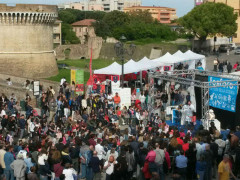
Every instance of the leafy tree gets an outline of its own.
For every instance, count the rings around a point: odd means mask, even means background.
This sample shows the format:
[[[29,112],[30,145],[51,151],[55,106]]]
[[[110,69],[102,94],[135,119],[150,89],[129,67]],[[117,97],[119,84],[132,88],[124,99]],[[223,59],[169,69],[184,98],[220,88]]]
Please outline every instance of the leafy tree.
[[[105,15],[103,19],[104,22],[108,24],[110,30],[111,32],[114,28],[118,28],[124,25],[125,24],[130,22],[130,20],[128,14],[124,13],[125,12],[117,11],[116,10],[111,12],[110,12]]]
[[[102,37],[104,39],[106,39],[108,35],[109,37],[111,33],[112,32],[110,32],[108,24],[104,21],[97,21],[94,23],[93,24],[95,31],[96,35]]]
[[[237,21],[237,14],[234,13],[234,9],[231,7],[222,3],[217,3],[207,2],[209,3],[204,3],[201,5],[197,6],[191,11],[186,15],[179,19],[180,24],[191,32],[202,41],[205,41],[208,36],[212,37],[217,35],[226,36],[233,36],[237,29],[236,19]]]
[[[76,44],[80,43],[80,41],[78,37],[77,37],[75,33],[72,29],[72,26],[68,24],[64,23],[62,25],[62,37],[64,44]]]
[[[59,19],[63,21],[65,23],[71,24],[75,22],[76,20],[76,16],[72,13],[69,11],[65,10],[61,10],[60,12],[59,10]]]
[[[131,22],[140,22],[149,23],[153,23],[154,21],[153,17],[151,15],[148,10],[142,11],[142,10],[140,11],[131,11],[127,13],[129,16]]]

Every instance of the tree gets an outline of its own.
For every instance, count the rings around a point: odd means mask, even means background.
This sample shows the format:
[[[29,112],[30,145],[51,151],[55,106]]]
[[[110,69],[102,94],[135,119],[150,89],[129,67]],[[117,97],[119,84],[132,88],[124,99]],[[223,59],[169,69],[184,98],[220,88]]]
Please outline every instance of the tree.
[[[210,36],[211,37],[218,35],[223,36],[233,36],[237,30],[237,26],[236,22],[237,18],[237,14],[235,13],[233,8],[229,6],[222,3],[217,3],[207,2],[209,3],[204,3],[201,5],[197,6],[191,11],[189,13],[178,20],[179,24],[186,28],[202,41],[202,42],[206,40],[206,38]]]
[[[125,12],[117,11],[116,10],[108,13],[104,16],[103,21],[107,24],[108,24],[110,32],[111,31],[115,28],[119,28],[129,22],[130,22],[130,20],[128,14],[124,13]]]
[[[145,11],[140,10],[142,11],[131,11],[127,13],[129,16],[131,22],[136,22],[137,20],[137,22],[152,23],[154,22],[154,20],[152,16],[149,12],[150,11],[145,10]]]
[[[75,33],[72,29],[72,26],[68,24],[64,23],[62,25],[62,36],[64,44],[76,44],[80,43],[80,41],[78,37],[77,37]]]
[[[76,15],[74,15],[71,11],[67,10],[62,10],[60,11],[59,12],[59,18],[62,22],[63,20],[63,23],[71,24],[75,22],[76,20]]]
[[[94,28],[96,35],[102,37],[104,39],[106,39],[108,35],[109,37],[111,33],[112,32],[110,32],[108,24],[103,21],[96,21],[96,22],[92,24]]]

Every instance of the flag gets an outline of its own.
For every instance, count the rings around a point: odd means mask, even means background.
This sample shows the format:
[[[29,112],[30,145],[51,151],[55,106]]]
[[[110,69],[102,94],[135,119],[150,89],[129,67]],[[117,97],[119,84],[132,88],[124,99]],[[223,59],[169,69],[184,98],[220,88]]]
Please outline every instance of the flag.
[[[91,48],[91,53],[89,65],[89,69],[90,75],[89,79],[87,83],[87,85],[93,85],[93,81],[92,70],[92,46]]]

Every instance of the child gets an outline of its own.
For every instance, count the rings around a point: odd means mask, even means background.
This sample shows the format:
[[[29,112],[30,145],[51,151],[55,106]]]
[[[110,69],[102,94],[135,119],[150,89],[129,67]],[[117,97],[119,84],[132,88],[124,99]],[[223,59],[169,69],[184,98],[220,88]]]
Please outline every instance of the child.
[[[66,163],[65,165],[65,169],[63,171],[64,177],[65,175],[65,180],[77,180],[77,172],[71,167],[70,163]]]

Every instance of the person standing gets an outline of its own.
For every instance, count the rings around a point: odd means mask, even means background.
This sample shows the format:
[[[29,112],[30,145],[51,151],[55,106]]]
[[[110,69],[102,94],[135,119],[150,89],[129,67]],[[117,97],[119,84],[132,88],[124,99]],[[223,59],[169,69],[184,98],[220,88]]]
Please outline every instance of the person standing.
[[[217,71],[218,61],[218,59],[214,59],[214,71],[218,72]]]
[[[14,175],[16,178],[16,180],[25,180],[25,174],[27,167],[27,166],[23,159],[23,155],[19,153],[17,156],[17,159],[13,161],[10,165],[10,166],[14,171]]]
[[[108,161],[106,161],[104,165],[104,169],[106,170],[106,180],[111,180],[112,179],[111,176],[113,173],[114,169],[114,165],[117,164],[117,161],[115,161],[114,156],[110,156]]]
[[[142,109],[144,110],[146,106],[145,99],[146,101],[146,97],[142,91],[139,97],[139,101],[140,99]]]
[[[20,134],[20,139],[22,139],[24,135],[24,133],[26,122],[24,118],[24,115],[22,114],[19,120]]]
[[[179,154],[176,158],[176,165],[178,174],[179,174],[184,180],[186,176],[187,164],[188,160],[187,157],[184,156],[184,152],[182,149],[180,152],[180,156]]]
[[[121,101],[121,99],[119,95],[117,94],[119,93],[116,93],[113,99],[114,101],[114,108],[118,107],[116,106],[121,107],[120,103]]]
[[[210,146],[211,145],[207,144],[205,146],[205,152],[204,150],[203,155],[205,159],[207,164],[206,169],[204,176],[204,179],[207,180],[211,180],[212,178],[212,170],[213,158],[213,154],[211,150],[210,151]]]
[[[227,67],[228,74],[229,72],[230,74],[232,70],[232,66],[230,62],[228,62]]]
[[[100,144],[102,143],[101,139],[97,139],[97,145],[95,146],[95,150],[97,153],[97,155],[100,161],[101,166],[103,166],[103,161],[104,157],[106,154],[106,153],[103,146]]]
[[[4,148],[4,145],[0,144],[0,167],[1,171],[0,169],[0,174],[4,174],[3,173],[5,169],[4,154],[5,156],[6,152]]]
[[[219,165],[218,168],[218,180],[227,180],[231,177],[229,177],[231,173],[232,177],[236,180],[237,179],[232,172],[229,164],[229,155],[225,154],[223,157],[223,159]]]
[[[7,152],[6,152],[4,156],[5,168],[4,173],[6,177],[6,180],[14,180],[14,172],[13,170],[10,166],[10,164],[14,161],[14,157],[12,153],[13,151],[13,146],[8,146],[6,149]]]
[[[163,167],[163,163],[165,158],[165,153],[163,149],[160,149],[160,146],[157,142],[155,146],[157,148],[154,150],[156,154],[156,157],[155,162],[158,167],[158,172],[161,180],[164,180],[165,179]]]
[[[89,165],[92,169],[93,173],[93,180],[101,180],[101,163],[97,155],[97,151],[94,151],[93,154],[93,156],[90,160]]]

